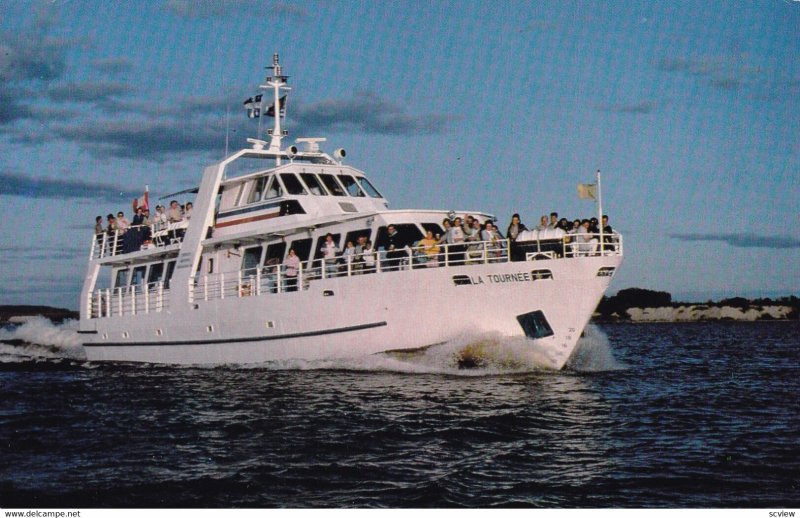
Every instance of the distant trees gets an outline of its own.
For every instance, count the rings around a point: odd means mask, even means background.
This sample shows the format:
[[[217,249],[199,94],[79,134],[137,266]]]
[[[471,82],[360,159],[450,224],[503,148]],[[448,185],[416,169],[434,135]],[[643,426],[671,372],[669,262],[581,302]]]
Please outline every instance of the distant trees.
[[[598,306],[597,311],[606,317],[610,316],[615,313],[624,318],[627,318],[626,310],[633,307],[648,308],[663,307],[672,305],[672,297],[670,293],[637,288],[629,288],[621,290],[615,295],[611,297],[604,297]]]

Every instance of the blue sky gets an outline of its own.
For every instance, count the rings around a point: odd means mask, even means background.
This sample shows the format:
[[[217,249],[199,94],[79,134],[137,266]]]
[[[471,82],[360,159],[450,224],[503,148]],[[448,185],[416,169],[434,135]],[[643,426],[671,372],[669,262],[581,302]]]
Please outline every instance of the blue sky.
[[[610,291],[633,286],[668,291],[681,301],[736,296],[800,295],[800,2],[789,0],[753,2],[372,2],[166,1],[112,2],[7,0],[0,3],[0,236],[0,304],[47,304],[76,308],[95,216],[130,209],[131,200],[149,184],[152,198],[196,185],[203,166],[224,156],[227,115],[230,111],[231,147],[240,147],[256,131],[241,105],[262,81],[273,52],[279,52],[292,86],[286,123],[291,137],[326,136],[328,150],[346,147],[350,164],[365,171],[396,208],[482,210],[496,214],[503,228],[515,211],[530,225],[552,209],[569,218],[594,215],[595,204],[577,199],[576,183],[592,181],[597,168],[603,172],[603,204],[613,226],[624,234],[627,258]]]

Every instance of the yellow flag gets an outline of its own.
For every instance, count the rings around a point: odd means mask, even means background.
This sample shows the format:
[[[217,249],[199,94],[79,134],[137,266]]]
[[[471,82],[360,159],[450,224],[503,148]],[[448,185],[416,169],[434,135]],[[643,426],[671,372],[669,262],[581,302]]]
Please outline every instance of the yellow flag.
[[[589,199],[596,200],[596,188],[597,188],[596,184],[578,184],[577,189],[578,187],[578,195],[580,199]]]

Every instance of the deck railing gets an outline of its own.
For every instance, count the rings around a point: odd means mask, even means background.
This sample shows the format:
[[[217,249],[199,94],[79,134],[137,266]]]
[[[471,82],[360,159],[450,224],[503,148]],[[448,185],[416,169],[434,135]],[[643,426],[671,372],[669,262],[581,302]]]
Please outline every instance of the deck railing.
[[[623,255],[622,235],[617,234],[603,235],[595,234],[585,234],[580,237],[572,235],[557,239],[516,242],[501,240],[439,245],[438,252],[428,254],[419,246],[390,251],[380,250],[365,255],[343,254],[331,259],[316,259],[300,263],[300,268],[294,269],[278,264],[226,273],[198,275],[191,279],[188,291],[190,303],[220,299],[269,295],[305,290],[316,280],[433,268],[445,268],[517,261],[534,261],[548,259],[568,259],[581,257]],[[96,290],[90,297],[90,318],[95,318],[160,312],[167,308],[168,292],[162,282],[120,288]]]
[[[148,284],[122,287],[113,289],[109,288],[96,290],[90,295],[89,305],[90,311],[90,318],[99,318],[115,316],[146,314],[153,312],[161,312],[167,308],[169,298],[168,296],[169,290],[165,289],[163,281]]]
[[[115,256],[155,247],[162,247],[172,244],[180,243],[188,225],[188,220],[162,225],[153,224],[149,225],[140,225],[132,226],[126,229],[109,231],[93,235],[90,251],[90,259],[97,259]]]

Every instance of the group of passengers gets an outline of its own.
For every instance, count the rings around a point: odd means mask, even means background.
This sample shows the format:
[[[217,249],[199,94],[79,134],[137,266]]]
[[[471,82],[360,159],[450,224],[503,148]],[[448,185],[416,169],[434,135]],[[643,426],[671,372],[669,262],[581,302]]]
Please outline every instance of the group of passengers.
[[[597,218],[574,219],[571,223],[567,218],[559,218],[558,212],[551,212],[549,218],[545,215],[541,216],[539,225],[530,230],[521,222],[519,214],[513,214],[507,233],[512,244],[536,241],[549,241],[544,250],[540,247],[536,250],[548,251],[553,252],[556,256],[560,256],[564,250],[562,244],[566,244],[571,252],[588,253],[595,253],[600,247],[601,226]],[[607,215],[602,215],[602,229],[603,249],[612,249],[616,240]],[[516,249],[516,254],[524,253],[524,248],[519,245]],[[521,258],[517,256],[511,259]]]
[[[155,209],[155,214],[151,214],[148,208],[140,206],[135,207],[135,214],[132,220],[127,219],[123,211],[119,211],[115,217],[113,213],[107,214],[107,226],[103,226],[102,216],[96,216],[95,233],[98,244],[102,244],[104,233],[113,238],[116,234],[120,240],[118,247],[121,253],[126,253],[142,249],[147,249],[153,247],[153,234],[168,229],[169,225],[191,219],[193,204],[189,202],[180,206],[177,200],[172,200],[168,208],[158,204]],[[174,230],[169,238],[178,237]]]

